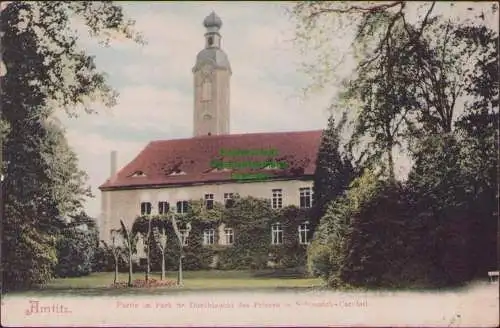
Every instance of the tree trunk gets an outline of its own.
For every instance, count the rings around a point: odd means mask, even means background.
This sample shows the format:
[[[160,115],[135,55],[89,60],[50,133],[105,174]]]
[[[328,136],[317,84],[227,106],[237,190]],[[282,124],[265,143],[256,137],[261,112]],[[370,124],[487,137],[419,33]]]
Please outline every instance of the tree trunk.
[[[388,160],[388,168],[389,178],[391,182],[394,182],[396,180],[395,175],[394,161],[392,151],[392,143],[391,146],[389,146],[387,150]]]
[[[114,280],[114,284],[118,283],[117,282],[118,270],[119,261],[118,263],[118,258],[116,257],[114,258],[115,266]]]
[[[162,249],[162,255],[161,272],[161,280],[164,280],[165,278],[165,253]]]
[[[150,268],[150,256],[149,239],[149,235],[148,237],[147,246],[146,251],[147,249],[147,263],[145,273],[145,281],[147,282],[149,280]]]
[[[131,287],[132,285],[132,276],[133,272],[132,263],[132,252],[133,251],[129,250],[129,271],[128,282],[128,286]]]
[[[183,253],[182,250],[181,250],[179,258],[179,266],[178,275],[177,284],[178,286],[182,286],[183,282],[182,262]]]
[[[147,251],[147,265],[145,278],[146,282],[149,280],[150,270],[150,247],[149,242],[150,244],[151,226],[151,217],[149,217],[148,220],[148,231],[146,243],[147,243],[146,249]]]

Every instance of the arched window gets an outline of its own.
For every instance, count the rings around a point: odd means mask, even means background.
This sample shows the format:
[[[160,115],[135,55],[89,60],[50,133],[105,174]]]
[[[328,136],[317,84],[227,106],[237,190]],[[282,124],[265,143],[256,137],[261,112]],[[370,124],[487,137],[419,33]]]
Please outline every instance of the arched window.
[[[202,84],[202,89],[201,100],[203,101],[207,101],[211,100],[212,88],[211,82],[209,80],[205,80]]]

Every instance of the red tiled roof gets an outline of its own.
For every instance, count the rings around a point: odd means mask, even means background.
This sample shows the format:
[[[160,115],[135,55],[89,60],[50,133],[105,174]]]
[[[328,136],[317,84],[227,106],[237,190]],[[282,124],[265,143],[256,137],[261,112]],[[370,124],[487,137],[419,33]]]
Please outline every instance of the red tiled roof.
[[[163,140],[150,142],[139,154],[136,158],[98,188],[102,190],[156,187],[216,182],[231,182],[231,172],[238,172],[267,173],[273,178],[298,178],[314,174],[316,157],[321,139],[322,130],[309,131],[241,134],[203,136],[186,139]],[[225,162],[261,162],[271,158],[279,162],[285,161],[288,165],[287,169],[281,170],[251,169],[227,171],[216,171],[211,165],[212,160],[221,160]],[[278,154],[268,158],[261,155],[251,156],[223,157],[219,154],[221,149],[229,150],[276,149]],[[186,174],[176,175],[169,175],[173,172],[183,172]]]

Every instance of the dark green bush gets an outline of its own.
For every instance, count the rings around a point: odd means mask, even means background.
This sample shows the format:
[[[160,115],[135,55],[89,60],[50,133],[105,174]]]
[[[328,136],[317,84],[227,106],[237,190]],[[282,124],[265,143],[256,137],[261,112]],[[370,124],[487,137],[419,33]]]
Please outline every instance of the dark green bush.
[[[97,235],[95,231],[91,230],[82,230],[76,227],[71,227],[63,230],[61,235],[57,243],[57,250],[58,264],[56,265],[55,272],[58,277],[76,277],[88,275],[92,272],[92,267],[97,249]]]

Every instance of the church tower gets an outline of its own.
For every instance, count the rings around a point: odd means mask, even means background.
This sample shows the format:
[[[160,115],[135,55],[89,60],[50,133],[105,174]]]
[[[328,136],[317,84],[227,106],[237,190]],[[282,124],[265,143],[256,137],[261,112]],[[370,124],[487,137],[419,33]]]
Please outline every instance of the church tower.
[[[206,29],[205,38],[205,48],[198,53],[193,71],[194,83],[194,113],[193,120],[194,136],[230,134],[230,78],[232,73],[229,61],[227,56],[221,48],[221,36],[219,31],[222,26],[222,20],[213,12],[205,18],[203,24]]]

